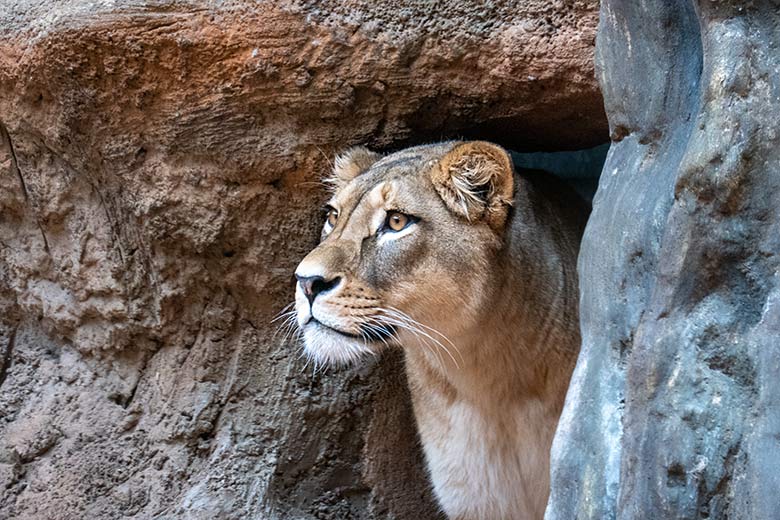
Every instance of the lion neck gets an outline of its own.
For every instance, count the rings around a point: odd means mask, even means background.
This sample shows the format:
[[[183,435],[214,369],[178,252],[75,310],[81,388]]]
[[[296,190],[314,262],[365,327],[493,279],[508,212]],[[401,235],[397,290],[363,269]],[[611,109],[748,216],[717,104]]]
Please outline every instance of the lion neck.
[[[579,336],[576,318],[576,282],[560,263],[554,263],[556,271],[542,265],[533,266],[526,258],[524,266],[531,266],[539,277],[528,276],[525,269],[514,266],[507,271],[515,274],[495,281],[486,301],[493,302],[472,327],[451,339],[460,354],[453,353],[457,363],[445,355],[439,356],[427,349],[406,345],[406,366],[417,424],[437,498],[449,517],[466,519],[497,518],[542,518],[549,488],[549,451],[575,358]],[[490,498],[478,489],[492,489]],[[466,484],[471,481],[480,482],[477,486]]]
[[[405,350],[410,374],[414,378],[413,389],[442,392],[456,400],[465,400],[489,413],[494,410],[502,414],[508,405],[521,403],[529,399],[547,404],[554,410],[560,410],[576,355],[579,334],[576,313],[576,286],[571,288],[571,280],[576,280],[576,273],[565,272],[566,267],[557,262],[533,265],[533,260],[525,258],[521,269],[512,268],[505,271],[513,274],[497,278],[488,291],[491,304],[471,326],[457,336],[449,338],[453,345],[446,345],[452,356],[437,350],[414,345]]]

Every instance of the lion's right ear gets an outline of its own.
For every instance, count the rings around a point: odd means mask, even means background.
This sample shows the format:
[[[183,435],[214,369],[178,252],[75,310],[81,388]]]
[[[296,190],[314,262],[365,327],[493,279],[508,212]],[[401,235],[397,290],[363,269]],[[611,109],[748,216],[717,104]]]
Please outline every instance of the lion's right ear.
[[[336,189],[341,188],[353,179],[371,167],[375,162],[381,158],[381,154],[372,151],[362,146],[358,146],[349,149],[335,157],[332,175],[325,181]]]

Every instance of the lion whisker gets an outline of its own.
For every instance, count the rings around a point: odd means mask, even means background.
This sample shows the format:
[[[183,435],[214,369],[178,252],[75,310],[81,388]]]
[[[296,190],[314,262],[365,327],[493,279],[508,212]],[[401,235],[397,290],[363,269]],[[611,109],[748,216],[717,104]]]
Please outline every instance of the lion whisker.
[[[386,309],[410,320],[419,326],[424,328],[440,337],[445,341],[454,349],[461,361],[465,363],[463,356],[456,345],[445,335],[436,329],[411,318],[411,317],[399,310],[392,307]]]
[[[423,328],[428,329],[438,334],[447,340],[457,352],[463,362],[463,358],[457,347],[442,334],[434,329],[425,325],[396,309],[380,309],[380,311],[384,312],[388,315],[386,317],[404,321],[409,327],[414,327],[416,332],[421,335],[433,342],[433,344],[445,352],[450,358],[459,370],[460,366],[450,350],[443,344],[424,330]]]
[[[444,351],[453,361],[458,369],[459,364],[446,347],[415,324],[414,321],[407,317],[394,317],[387,314],[381,317],[386,321],[403,329],[413,334],[425,348],[429,350],[437,359],[439,365],[443,368],[444,364],[443,360],[439,354],[438,350],[434,347]],[[379,312],[387,310],[379,308]]]
[[[282,331],[284,331],[284,336],[281,342],[286,342],[296,324],[296,314],[294,313],[292,314],[288,314],[276,329],[271,339],[275,340]]]
[[[291,307],[295,306],[295,302],[294,301],[284,306],[274,317],[269,323],[273,323],[277,321],[282,317],[285,315],[289,314],[290,312],[294,313],[296,312],[294,309],[290,311]]]

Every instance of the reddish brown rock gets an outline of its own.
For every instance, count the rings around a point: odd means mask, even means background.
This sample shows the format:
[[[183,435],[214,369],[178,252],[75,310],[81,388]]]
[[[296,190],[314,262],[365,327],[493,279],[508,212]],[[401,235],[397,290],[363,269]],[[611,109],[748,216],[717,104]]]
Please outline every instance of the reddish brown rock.
[[[270,321],[292,297],[291,270],[316,239],[323,191],[317,181],[335,151],[360,141],[381,149],[456,136],[484,137],[518,149],[582,148],[605,140],[606,125],[592,67],[596,2],[507,2],[454,6],[441,11],[413,2],[275,2],[226,2],[210,9],[196,2],[49,2],[25,0],[0,12],[0,385],[0,516],[34,518],[190,517],[195,518],[427,518],[434,514],[418,450],[399,354],[376,365],[324,375],[304,366],[294,340]]]

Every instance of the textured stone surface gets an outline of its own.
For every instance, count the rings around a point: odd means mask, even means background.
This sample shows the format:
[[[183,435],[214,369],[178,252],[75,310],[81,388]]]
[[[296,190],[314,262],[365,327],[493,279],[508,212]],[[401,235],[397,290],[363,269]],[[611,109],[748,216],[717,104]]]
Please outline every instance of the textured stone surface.
[[[780,74],[778,56],[780,29],[775,2],[646,1],[632,2],[605,0],[602,4],[596,59],[613,141],[602,175],[579,259],[583,345],[553,449],[553,486],[547,519],[595,518],[776,518],[780,460],[780,285],[780,123]]]
[[[0,517],[41,519],[194,518],[434,518],[398,354],[361,369],[313,375],[292,339],[269,322],[292,297],[291,270],[317,238],[324,191],[317,181],[335,150],[361,141],[382,149],[458,135],[479,135],[519,149],[585,147],[605,141],[606,125],[591,63],[596,20],[595,2],[472,2],[437,8],[421,2],[212,2],[114,2],[5,0],[0,7],[0,491]]]

